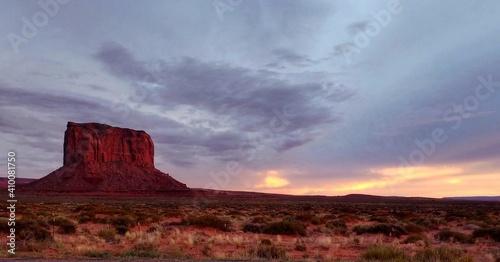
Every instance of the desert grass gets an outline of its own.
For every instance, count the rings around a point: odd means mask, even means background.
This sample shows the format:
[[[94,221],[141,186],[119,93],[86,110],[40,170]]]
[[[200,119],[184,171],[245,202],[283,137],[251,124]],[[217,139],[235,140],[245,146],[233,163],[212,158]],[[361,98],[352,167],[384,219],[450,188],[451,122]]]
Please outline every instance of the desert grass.
[[[495,261],[500,258],[497,245],[500,213],[496,204],[473,205],[468,203],[454,204],[437,202],[420,205],[403,205],[396,203],[347,203],[287,201],[237,200],[207,200],[203,206],[194,206],[190,199],[151,199],[146,206],[141,199],[99,199],[92,203],[83,203],[89,198],[75,199],[51,199],[19,201],[30,209],[20,215],[16,228],[19,234],[19,249],[25,256],[75,258],[139,259],[144,258],[179,259],[192,258],[300,260],[311,261],[370,261],[377,252],[394,260],[400,259],[399,251],[403,251],[409,261],[469,261],[473,258],[477,261]],[[0,226],[0,237],[6,237],[6,226]],[[59,231],[63,224],[68,224],[69,231]],[[0,217],[0,222],[7,221],[5,217]],[[245,230],[249,224],[254,230]],[[55,224],[49,220],[57,217]],[[75,232],[71,228],[70,222],[75,226]],[[465,217],[458,216],[464,210]],[[226,221],[222,228],[220,221]],[[454,208],[461,212],[453,212]]]

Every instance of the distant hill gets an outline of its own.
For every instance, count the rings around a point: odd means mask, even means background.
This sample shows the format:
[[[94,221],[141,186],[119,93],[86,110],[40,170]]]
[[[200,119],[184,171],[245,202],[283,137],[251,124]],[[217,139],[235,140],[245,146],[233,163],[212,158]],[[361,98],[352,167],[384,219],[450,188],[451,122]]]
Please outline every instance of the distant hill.
[[[319,195],[315,196],[307,195],[291,195],[255,192],[239,191],[230,191],[196,188],[192,188],[188,192],[184,192],[183,196],[189,197],[230,198],[236,197],[237,198],[257,198],[261,197],[272,198],[280,198],[294,200],[330,200],[345,202],[382,202],[386,201],[391,202],[437,201],[441,200],[448,201],[477,201],[500,202],[500,196],[482,196],[460,197],[444,197],[440,199],[438,198],[416,197],[390,196],[382,196],[362,194],[350,194],[342,196],[329,196]],[[24,178],[16,178],[16,186],[30,183],[38,179]],[[0,188],[7,188],[8,180],[6,177],[0,177]]]
[[[500,203],[500,196],[471,196],[469,197],[445,197],[442,199],[447,200],[456,200],[481,201],[499,201]]]

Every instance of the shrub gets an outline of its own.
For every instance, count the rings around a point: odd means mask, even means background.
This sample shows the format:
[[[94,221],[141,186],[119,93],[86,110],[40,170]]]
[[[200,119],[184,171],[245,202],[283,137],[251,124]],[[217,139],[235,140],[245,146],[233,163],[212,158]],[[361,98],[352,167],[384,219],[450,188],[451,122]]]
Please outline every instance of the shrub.
[[[397,225],[390,224],[384,223],[378,223],[374,224],[365,226],[357,225],[353,228],[353,231],[359,235],[366,233],[375,234],[381,233],[388,236],[400,237],[402,235],[406,235],[407,231],[401,227]]]
[[[368,260],[383,261],[408,261],[408,257],[406,253],[402,250],[392,246],[373,246],[368,248],[367,248],[361,257],[364,259]]]
[[[109,252],[94,250],[86,250],[83,255],[87,257],[98,258],[111,258],[112,256]]]
[[[141,243],[134,246],[124,254],[126,255],[124,256],[137,257],[156,258],[160,256],[160,254],[157,248],[153,244],[149,243]]]
[[[324,224],[325,222],[323,218],[316,216],[315,216],[311,218],[310,222],[315,225]]]
[[[338,219],[336,220],[328,221],[326,225],[328,227],[334,228],[335,227],[344,227],[346,228],[347,226],[346,221],[342,219]]]
[[[210,257],[212,256],[213,252],[211,245],[207,244],[205,244],[202,249],[202,252],[205,256]]]
[[[347,226],[345,220],[341,219],[336,220],[329,221],[326,223],[326,227],[332,229],[334,234],[340,234],[344,235],[347,234]]]
[[[97,236],[103,239],[107,242],[113,242],[115,241],[116,231],[112,229],[104,229],[99,231],[98,230]]]
[[[167,210],[163,212],[163,216],[166,217],[181,217],[183,214],[180,210],[176,209],[174,210]]]
[[[428,231],[424,227],[411,222],[405,224],[404,228],[407,232],[412,233],[421,233],[425,231]]]
[[[430,244],[430,242],[428,238],[422,235],[418,234],[414,234],[407,237],[402,243],[404,244],[415,243],[419,241],[423,241],[426,246],[429,246]]]
[[[16,220],[16,230],[19,234],[19,240],[29,240],[33,239],[39,241],[52,240],[51,234],[49,230],[49,225],[43,220],[34,218],[24,217]]]
[[[473,238],[484,237],[488,237],[492,238],[495,242],[500,242],[500,227],[493,227],[495,228],[482,229],[478,229],[473,231],[472,236]]]
[[[95,218],[92,220],[96,223],[103,224],[108,224],[110,219],[107,217],[97,217],[99,218]]]
[[[458,221],[462,219],[473,220],[481,220],[477,215],[467,210],[455,210],[453,211],[448,211],[446,215],[445,216],[445,220],[450,222],[451,221]]]
[[[305,226],[301,223],[296,221],[284,220],[283,220],[279,222],[270,223],[264,226],[262,230],[263,233],[268,234],[272,234],[276,235],[280,234],[287,235],[297,235],[305,236],[306,234],[306,230]]]
[[[242,216],[245,214],[240,211],[236,210],[232,210],[228,212],[227,215],[234,217]]]
[[[162,216],[161,216],[158,214],[153,214],[148,220],[152,222],[150,223],[158,223],[162,220]]]
[[[325,250],[329,250],[332,243],[332,239],[331,237],[327,237],[323,236],[325,237],[319,237],[317,240],[317,242],[321,248]]]
[[[109,220],[110,224],[116,227],[119,226],[123,226],[130,227],[135,225],[136,224],[136,220],[132,217],[128,215],[123,216],[113,217]]]
[[[458,261],[465,262],[472,261],[471,257],[462,257],[462,252],[458,249],[449,247],[444,245],[436,248],[429,248],[422,251],[418,251],[415,256],[415,261],[428,262],[440,261],[441,262],[454,262]]]
[[[130,227],[134,226],[137,222],[132,216],[128,215],[121,215],[123,216],[113,217],[109,219],[109,223],[114,226],[115,226],[116,233],[120,235],[125,235],[130,229]]]
[[[261,241],[261,245],[272,245],[272,244],[271,240],[266,238],[267,239],[262,239]]]
[[[427,231],[428,230],[435,230],[439,229],[439,221],[435,219],[419,218],[412,218],[414,219],[410,219],[410,221],[417,225],[421,226],[421,227]]]
[[[295,217],[295,219],[301,221],[306,222],[310,220],[314,217],[313,215],[309,213],[303,212],[304,213],[297,214]]]
[[[263,232],[262,231],[263,226],[258,224],[245,224],[243,228],[244,233],[245,232],[259,233]]]
[[[353,239],[353,243],[356,245],[360,245],[362,241],[359,237],[354,237]]]
[[[203,215],[201,216],[189,216],[185,218],[182,219],[181,224],[186,225],[194,225],[206,227],[211,227],[224,231],[230,231],[231,220],[227,219],[223,219],[213,215]]]
[[[59,224],[58,233],[63,234],[72,234],[76,233],[76,224],[69,220],[65,219],[65,220],[59,222]]]
[[[252,220],[253,223],[266,223],[268,219],[266,217],[260,216],[256,216],[258,217],[254,217]]]
[[[382,223],[389,223],[390,221],[390,219],[386,216],[374,216],[376,217],[371,217],[369,221],[377,222]]]
[[[78,220],[79,223],[82,224],[86,223],[93,220],[93,217],[91,217],[88,215],[81,215],[81,216]]]
[[[129,227],[128,226],[120,225],[115,227],[116,233],[120,235],[124,235],[129,231]]]
[[[445,242],[449,242],[456,241],[462,243],[472,243],[473,239],[468,235],[463,233],[458,232],[449,230],[442,230],[436,234],[434,235],[435,239]]]
[[[300,251],[306,251],[307,249],[306,245],[303,243],[296,243],[295,248],[295,250]]]
[[[56,226],[60,226],[60,225],[68,222],[69,220],[67,218],[60,216],[56,217],[54,217],[50,219],[48,219],[48,224],[51,225]]]
[[[129,216],[124,216],[128,219],[130,219],[134,221],[134,225],[136,223],[147,224],[149,216],[149,215],[146,214],[142,212],[136,212],[135,215],[136,219],[133,219],[133,218]],[[129,226],[131,226],[130,224]]]
[[[57,232],[61,234],[72,234],[76,233],[76,224],[74,223],[70,220],[64,217],[59,216],[48,220],[48,224],[59,227]]]
[[[162,227],[158,225],[150,227],[145,231],[148,233],[153,233],[159,231],[161,232],[162,231]]]
[[[260,258],[267,259],[284,259],[286,255],[285,251],[281,248],[280,248],[275,245],[271,244],[272,245],[264,244],[260,244],[255,252],[255,255]]]

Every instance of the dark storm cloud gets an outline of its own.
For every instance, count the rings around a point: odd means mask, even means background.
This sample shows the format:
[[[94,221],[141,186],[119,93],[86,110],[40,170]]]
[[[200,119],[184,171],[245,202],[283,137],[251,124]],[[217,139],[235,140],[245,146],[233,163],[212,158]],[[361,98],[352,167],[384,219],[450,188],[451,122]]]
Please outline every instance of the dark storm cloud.
[[[20,135],[25,137],[21,143],[30,145],[48,151],[59,151],[50,143],[45,143],[53,139],[59,139],[62,133],[59,126],[45,120],[52,119],[62,120],[64,124],[68,120],[76,119],[77,114],[79,119],[91,119],[97,115],[103,114],[105,107],[94,99],[80,95],[74,97],[69,94],[61,95],[54,94],[33,89],[25,90],[27,89],[9,87],[5,84],[0,84],[0,91],[3,95],[0,98],[0,105],[2,108],[2,114],[0,117],[0,132],[5,134]],[[27,127],[37,127],[35,128],[25,128]]]
[[[43,92],[38,92],[35,90],[27,90],[19,88],[13,88],[0,84],[0,90],[3,95],[0,98],[0,103],[3,105],[24,105],[33,110],[51,111],[62,109],[67,110],[71,110],[76,108],[82,110],[94,110],[98,107],[102,107],[99,104],[90,99],[86,99],[82,98],[78,98],[67,95],[60,95]]]
[[[94,57],[100,61],[107,67],[105,68],[115,74],[125,76],[131,77],[142,78],[148,73],[146,69],[137,61],[135,59],[132,54],[121,46],[113,42],[107,42],[102,44],[102,45],[98,52],[94,54]]]
[[[19,136],[23,137],[22,143],[28,144],[35,146],[35,144],[40,145],[51,139],[57,137],[56,131],[54,127],[50,126],[50,124],[35,117],[19,110],[3,107],[0,117],[0,133],[7,135]],[[44,149],[47,151],[58,151],[52,145],[46,145]],[[27,129],[26,126],[36,126],[36,129]],[[13,143],[19,143],[18,141],[8,140]],[[36,146],[36,147],[41,148],[41,146]],[[30,139],[36,139],[34,141]]]
[[[297,147],[301,146],[307,143],[312,141],[313,139],[312,137],[306,138],[302,138],[298,137],[298,138],[291,139],[289,138],[285,139],[279,146],[277,149],[279,152],[283,152],[291,149]]]
[[[223,161],[232,160],[238,160],[242,157],[238,155],[238,144],[243,140],[243,136],[237,134],[233,132],[215,133],[208,133],[196,128],[192,127],[187,130],[160,130],[151,132],[151,135],[160,151],[169,161],[178,166],[185,167],[195,166],[198,161],[203,158],[218,159]]]
[[[102,111],[105,108],[99,103],[90,98],[80,95],[79,98],[67,94],[63,95],[59,95],[41,91],[35,89],[25,90],[27,89],[9,87],[4,84],[0,84],[0,91],[3,95],[0,98],[0,105],[2,108],[2,114],[0,118],[0,132],[39,138],[41,137],[45,139],[52,137],[52,138],[61,136],[57,132],[57,128],[41,118],[42,114],[45,119],[49,113],[51,119],[61,119],[66,120],[66,116],[72,115],[84,115],[91,116]],[[28,126],[34,126],[38,128],[25,128]],[[21,110],[18,106],[22,106]]]
[[[103,91],[107,89],[106,88],[102,86],[98,85],[90,84],[92,85],[89,85],[87,86],[93,90],[99,91]]]
[[[158,142],[203,148],[198,155],[211,154],[216,157],[226,158],[235,152],[243,141],[248,140],[250,135],[263,137],[262,133],[268,132],[269,128],[280,128],[279,134],[265,141],[270,146],[278,151],[285,151],[312,141],[320,130],[328,127],[340,120],[335,111],[336,104],[345,101],[354,95],[353,91],[346,88],[341,90],[326,86],[313,80],[305,83],[294,83],[286,79],[286,75],[280,75],[266,71],[249,69],[216,62],[203,62],[193,58],[185,57],[175,61],[163,61],[156,64],[157,68],[154,73],[146,73],[145,63],[140,62],[126,49],[116,44],[107,44],[100,49],[96,58],[112,73],[119,77],[131,78],[138,82],[145,77],[141,74],[152,74],[156,87],[143,87],[148,94],[142,103],[158,106],[167,111],[174,110],[180,106],[190,106],[194,111],[199,110],[208,114],[211,127],[226,122],[230,130],[222,132],[212,128],[203,129],[192,126],[186,127],[188,132],[168,134],[159,134]],[[308,59],[283,50],[278,53],[284,58],[297,64],[308,60]],[[126,57],[126,59],[114,59],[113,56]]]
[[[354,35],[364,31],[369,22],[370,21],[359,21],[361,22],[356,22],[351,24],[346,27],[346,30],[349,34]]]
[[[305,56],[296,53],[291,50],[282,48],[280,49],[276,49],[272,52],[278,61],[298,66],[303,66],[308,65],[314,63],[314,61]]]

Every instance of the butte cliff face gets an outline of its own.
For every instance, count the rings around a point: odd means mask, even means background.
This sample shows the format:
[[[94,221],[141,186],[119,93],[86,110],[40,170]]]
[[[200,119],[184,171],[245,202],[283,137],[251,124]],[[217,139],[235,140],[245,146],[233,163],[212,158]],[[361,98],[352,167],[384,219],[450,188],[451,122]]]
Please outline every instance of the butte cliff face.
[[[146,132],[129,129],[112,127],[104,124],[92,123],[81,124],[69,122],[65,133],[64,142],[64,159],[63,166],[78,164],[119,162],[130,163],[138,166],[154,168],[154,146],[150,136]]]
[[[76,192],[123,192],[184,190],[188,188],[177,180],[155,168],[154,163],[154,145],[150,136],[145,132],[125,128],[113,127],[108,125],[96,123],[77,123],[69,122],[64,136],[64,149],[63,166],[44,177],[32,183],[26,185],[25,189],[31,191]]]

